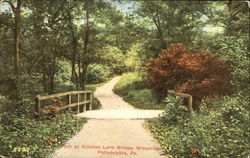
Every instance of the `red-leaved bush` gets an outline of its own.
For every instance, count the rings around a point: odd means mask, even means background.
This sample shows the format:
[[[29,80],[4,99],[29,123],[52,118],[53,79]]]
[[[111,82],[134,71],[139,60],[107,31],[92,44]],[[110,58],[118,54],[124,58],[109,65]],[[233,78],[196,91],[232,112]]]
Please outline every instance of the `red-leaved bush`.
[[[156,92],[162,96],[166,96],[168,90],[173,90],[177,92],[186,93],[192,95],[194,100],[194,108],[197,109],[199,108],[199,103],[203,98],[210,97],[216,97],[231,93],[232,87],[230,83],[231,79],[231,75],[229,65],[225,63],[219,59],[208,52],[200,52],[194,51],[187,49],[181,44],[171,45],[171,48],[162,51],[163,54],[159,57],[155,59],[151,60],[147,68],[148,78],[152,87],[156,90]]]

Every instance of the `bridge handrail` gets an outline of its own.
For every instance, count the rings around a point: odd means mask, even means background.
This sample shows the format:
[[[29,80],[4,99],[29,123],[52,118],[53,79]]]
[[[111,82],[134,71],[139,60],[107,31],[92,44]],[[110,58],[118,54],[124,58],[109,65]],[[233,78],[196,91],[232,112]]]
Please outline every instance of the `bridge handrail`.
[[[77,106],[77,110],[78,114],[80,110],[79,107],[80,105],[84,105],[83,110],[84,111],[86,111],[86,107],[88,103],[89,105],[89,110],[93,109],[92,108],[93,91],[70,91],[70,92],[66,92],[62,93],[53,94],[45,96],[42,96],[38,95],[35,100],[36,100],[36,113],[38,116],[42,114],[41,101],[44,100],[55,98],[61,97],[64,96],[68,96],[68,103],[69,104],[58,107],[57,106],[57,111],[59,111],[68,108],[72,107]],[[73,94],[77,94],[77,102],[72,104],[71,95],[75,95]],[[84,94],[84,100],[82,101],[80,101],[80,94]],[[89,99],[87,99],[87,94],[91,94],[90,95]]]
[[[192,103],[193,101],[192,95],[187,94],[183,93],[175,92],[173,90],[169,90],[167,91],[169,96],[169,94],[170,94],[179,96],[185,98],[189,99],[188,100],[187,108],[190,113],[193,113]]]

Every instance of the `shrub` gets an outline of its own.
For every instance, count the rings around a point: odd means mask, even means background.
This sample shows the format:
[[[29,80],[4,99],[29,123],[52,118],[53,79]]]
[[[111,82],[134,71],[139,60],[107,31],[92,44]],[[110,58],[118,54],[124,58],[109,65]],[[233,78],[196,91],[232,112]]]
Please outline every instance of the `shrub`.
[[[28,118],[24,115],[16,115],[10,112],[6,112],[1,114],[2,118],[0,122],[0,155],[3,155],[15,158],[21,158],[30,157],[43,158],[47,156],[51,153],[58,147],[64,144],[66,140],[72,137],[76,132],[76,131],[80,130],[85,120],[77,118],[71,113],[60,113],[55,116],[51,117],[41,118],[41,120],[36,120]],[[18,150],[21,148],[21,151]]]
[[[132,105],[138,108],[143,109],[162,109],[162,106],[158,101],[155,94],[154,93],[151,89],[138,89],[140,90],[136,90],[130,91],[123,97],[125,101],[129,102]]]
[[[181,98],[177,96],[172,96],[174,97],[170,97],[166,98],[163,102],[168,106],[165,106],[165,111],[161,118],[161,120],[164,124],[173,125],[177,125],[184,122],[188,122],[187,121],[190,115],[189,113],[183,105],[183,98]]]
[[[250,64],[249,59],[250,55],[249,48],[249,34],[245,36],[229,37],[223,36],[216,40],[217,45],[221,46],[219,53],[219,55],[223,56],[232,66],[233,70],[232,74],[233,76],[233,84],[237,89],[239,91],[244,91],[245,93],[249,93],[250,91],[250,87],[245,85],[247,85],[250,83],[250,77],[249,70]]]
[[[111,74],[110,71],[109,67],[106,66],[101,64],[96,64],[91,66],[90,66],[87,72],[87,82],[90,83],[100,83],[106,81],[110,75]]]
[[[176,100],[172,98],[172,104],[166,105],[166,110],[164,115],[158,119],[148,121],[149,127],[154,136],[160,143],[166,155],[174,157],[192,158],[228,157],[236,158],[247,157],[249,154],[249,142],[250,136],[248,124],[249,122],[249,98],[239,95],[233,98],[225,97],[212,104],[220,104],[221,107],[214,105],[212,109],[208,108],[204,109],[198,113],[191,114],[183,110],[181,106],[176,106]]]
[[[229,67],[228,65],[219,59],[208,52],[197,52],[187,49],[183,45],[179,44],[177,45],[172,45],[168,50],[163,50],[163,54],[159,57],[155,59],[151,60],[147,68],[148,78],[152,86],[161,97],[165,96],[166,93],[169,89],[189,94],[193,96],[194,100],[194,108],[199,109],[198,103],[205,97],[215,97],[223,95],[230,93],[232,88],[230,84],[231,78]]]

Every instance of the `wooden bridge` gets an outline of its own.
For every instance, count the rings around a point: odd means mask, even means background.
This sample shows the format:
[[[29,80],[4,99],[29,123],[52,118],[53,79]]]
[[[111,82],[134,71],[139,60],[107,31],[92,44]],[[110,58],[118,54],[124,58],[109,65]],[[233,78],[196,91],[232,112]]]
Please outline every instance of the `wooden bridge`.
[[[92,110],[92,106],[93,92],[91,91],[69,91],[71,92],[60,93],[44,96],[37,96],[36,99],[36,112],[37,116],[43,115],[44,114],[55,113],[61,110],[72,108],[76,108],[77,113],[84,112],[87,110]],[[193,113],[192,104],[192,96],[187,94],[182,93],[178,93],[171,90],[168,91],[168,96],[171,95],[176,95],[185,98],[187,98],[188,102],[187,108],[189,112]],[[84,114],[78,115],[80,116],[92,118],[93,117],[101,117],[101,118],[107,115],[109,115],[110,109],[107,113],[105,110],[101,110],[97,111],[90,111]],[[148,113],[152,116],[157,116],[159,111],[154,111],[157,113],[152,113],[152,111],[148,110],[144,110],[144,112],[142,113],[143,110],[139,110],[141,114],[145,114],[140,117],[147,117]],[[130,115],[136,115],[136,119],[139,115],[135,113],[137,111],[132,111],[135,112]],[[122,115],[117,111],[116,111],[117,115],[119,115],[119,119]],[[113,118],[115,114],[114,112],[112,116]]]
[[[71,108],[75,108],[76,106],[77,113],[81,112],[85,112],[87,110],[91,110],[92,108],[92,103],[93,95],[92,91],[69,91],[71,92],[60,93],[44,96],[37,96],[36,99],[36,115],[39,116],[44,114],[53,113],[57,112],[61,110]]]

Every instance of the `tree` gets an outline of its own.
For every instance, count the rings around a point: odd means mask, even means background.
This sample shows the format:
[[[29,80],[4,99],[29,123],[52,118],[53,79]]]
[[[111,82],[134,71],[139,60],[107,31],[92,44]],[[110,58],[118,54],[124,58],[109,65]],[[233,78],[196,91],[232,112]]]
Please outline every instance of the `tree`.
[[[151,19],[156,28],[159,40],[161,44],[161,49],[164,49],[170,46],[171,43],[183,43],[186,45],[190,43],[195,37],[197,32],[197,28],[202,24],[200,19],[207,9],[207,2],[191,2],[193,3],[187,2],[160,1],[158,2],[141,2],[139,7],[138,14],[143,17]]]
[[[121,19],[121,14],[113,8],[106,3],[99,1],[86,1],[83,5],[80,11],[75,11],[75,14],[78,14],[78,18],[84,19],[84,23],[79,25],[72,23],[74,22],[69,22],[69,26],[71,31],[72,46],[73,50],[72,67],[72,72],[76,81],[77,87],[81,87],[81,89],[85,89],[86,80],[86,75],[89,65],[99,62],[102,60],[100,50],[108,44],[107,37],[107,30],[111,24],[118,24]],[[75,66],[77,62],[77,71],[76,66]],[[81,12],[84,11],[84,14]],[[78,28],[80,29],[73,29]],[[71,19],[74,20],[74,18]]]
[[[219,59],[208,52],[198,52],[187,49],[182,45],[173,45],[169,49],[163,50],[163,54],[158,58],[151,60],[147,68],[148,78],[152,86],[157,92],[161,96],[165,96],[168,90],[174,90],[178,92],[186,93],[192,95],[194,99],[194,108],[199,110],[199,105],[200,101],[206,97],[216,97],[232,93],[232,87],[230,83],[231,79],[231,74],[229,66],[225,63]]]
[[[29,73],[34,73],[30,71],[35,70],[35,75],[38,71],[42,76],[42,80],[44,91],[50,93],[54,93],[55,85],[55,74],[59,71],[58,62],[60,60],[68,54],[62,54],[61,51],[67,47],[65,41],[67,41],[65,37],[65,28],[66,30],[65,24],[67,24],[68,12],[72,11],[72,9],[76,7],[76,3],[71,3],[65,0],[63,1],[31,1],[27,5],[28,8],[33,11],[31,15],[27,18],[29,19],[27,26],[33,31],[27,33],[27,36],[32,36],[37,40],[32,41],[32,39],[27,42],[27,45],[32,42],[36,43],[35,48],[33,47],[26,52],[34,52],[28,55],[35,59],[30,67],[31,67]]]
[[[208,49],[225,60],[232,66],[233,82],[234,87],[239,91],[244,91],[246,94],[250,89],[246,86],[249,82],[249,76],[247,72],[249,71],[249,61],[248,63],[249,57],[249,31],[248,27],[249,23],[249,8],[248,3],[244,2],[230,1],[225,2],[215,2],[211,3],[210,7],[215,9],[211,9],[209,14],[207,14],[208,19],[207,24],[209,25],[222,27],[224,31],[216,34],[205,33],[199,38],[201,39],[197,45],[198,48]]]
[[[21,90],[20,72],[20,55],[21,47],[20,49],[21,43],[20,45],[21,35],[21,8],[23,1],[21,0],[16,0],[15,4],[14,6],[14,1],[10,0],[5,0],[7,1],[2,1],[8,3],[11,8],[12,11],[14,16],[14,42],[15,40],[14,47],[14,66],[15,82],[16,93],[15,96],[18,99],[16,100],[20,100]]]

